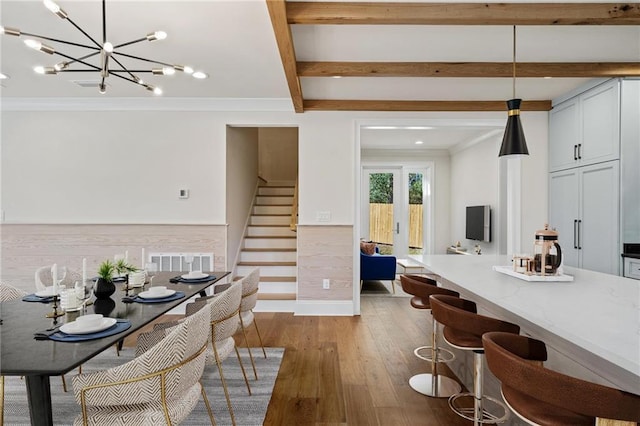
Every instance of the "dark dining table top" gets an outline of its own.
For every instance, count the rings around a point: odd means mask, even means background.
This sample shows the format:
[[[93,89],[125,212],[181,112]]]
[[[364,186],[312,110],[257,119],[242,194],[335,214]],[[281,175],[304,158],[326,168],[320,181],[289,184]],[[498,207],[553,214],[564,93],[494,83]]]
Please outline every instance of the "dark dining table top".
[[[0,375],[40,375],[55,376],[64,374],[80,365],[140,328],[150,323],[176,306],[209,287],[217,283],[230,272],[210,272],[216,277],[214,281],[196,284],[170,283],[169,279],[179,275],[179,272],[160,272],[154,277],[153,286],[161,285],[185,293],[185,298],[165,303],[125,303],[121,300],[125,295],[124,284],[116,284],[116,291],[110,298],[115,302],[112,310],[106,317],[125,319],[131,321],[131,327],[124,332],[104,338],[73,343],[34,339],[34,333],[49,328],[53,325],[53,320],[44,316],[53,309],[51,304],[19,301],[0,302]],[[79,313],[69,313],[58,318],[58,324],[74,321]],[[93,313],[103,307],[101,302],[84,308],[86,313]],[[147,289],[148,285],[143,288],[129,291],[129,295]]]

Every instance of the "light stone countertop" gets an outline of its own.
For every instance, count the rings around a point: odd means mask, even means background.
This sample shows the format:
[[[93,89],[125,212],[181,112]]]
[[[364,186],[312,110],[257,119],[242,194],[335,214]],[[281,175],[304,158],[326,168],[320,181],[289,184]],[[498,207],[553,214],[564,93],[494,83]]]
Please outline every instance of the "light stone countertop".
[[[511,258],[507,256],[484,255],[476,256],[444,255],[409,255],[412,259],[424,265],[427,270],[440,276],[443,286],[460,291],[462,296],[476,301],[478,305],[500,318],[519,324],[525,333],[541,340],[623,390],[640,394],[640,281],[576,268],[564,267],[563,273],[574,276],[573,282],[529,282],[492,270],[493,265],[511,266]]]

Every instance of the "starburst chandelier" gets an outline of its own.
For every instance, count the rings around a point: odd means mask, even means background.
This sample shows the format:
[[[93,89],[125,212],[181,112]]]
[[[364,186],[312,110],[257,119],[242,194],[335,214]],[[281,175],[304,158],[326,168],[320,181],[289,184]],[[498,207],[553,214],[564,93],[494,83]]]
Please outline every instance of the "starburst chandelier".
[[[188,74],[197,79],[203,79],[209,77],[203,71],[195,71],[191,66],[173,64],[128,54],[121,50],[126,47],[138,43],[148,41],[164,40],[168,35],[163,31],[152,32],[143,37],[127,42],[115,45],[108,41],[106,19],[106,0],[102,0],[102,43],[100,43],[74,22],[62,8],[52,0],[43,0],[44,6],[60,18],[69,22],[91,42],[87,44],[59,39],[21,31],[15,28],[0,26],[0,34],[19,37],[23,36],[30,37],[23,40],[26,46],[50,55],[56,55],[65,59],[51,66],[34,66],[34,71],[39,74],[50,75],[66,72],[100,72],[100,81],[98,85],[100,93],[106,93],[106,81],[108,77],[113,76],[140,86],[158,95],[162,94],[161,88],[145,82],[138,74],[150,73],[154,75],[173,75],[178,71]],[[79,57],[74,57],[61,52],[45,43],[45,41],[87,49],[87,53]],[[123,64],[124,58],[153,64],[156,68],[142,69],[131,69]]]

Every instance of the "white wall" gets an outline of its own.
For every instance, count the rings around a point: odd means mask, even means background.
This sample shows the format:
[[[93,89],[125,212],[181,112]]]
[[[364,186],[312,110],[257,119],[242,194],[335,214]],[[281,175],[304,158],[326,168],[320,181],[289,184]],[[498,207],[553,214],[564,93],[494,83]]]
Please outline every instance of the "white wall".
[[[244,232],[251,210],[258,180],[258,150],[259,128],[249,128],[227,127],[226,162],[226,216],[228,225],[227,240],[227,250],[228,268],[237,263],[237,259]]]
[[[498,135],[478,143],[462,151],[454,153],[451,158],[451,200],[450,209],[451,227],[450,236],[447,246],[459,241],[471,253],[475,245],[479,243],[483,253],[497,253],[497,221],[499,210],[498,170],[499,166],[498,150],[502,135]],[[475,205],[490,205],[492,210],[491,242],[479,242],[465,239],[466,215],[466,207]]]

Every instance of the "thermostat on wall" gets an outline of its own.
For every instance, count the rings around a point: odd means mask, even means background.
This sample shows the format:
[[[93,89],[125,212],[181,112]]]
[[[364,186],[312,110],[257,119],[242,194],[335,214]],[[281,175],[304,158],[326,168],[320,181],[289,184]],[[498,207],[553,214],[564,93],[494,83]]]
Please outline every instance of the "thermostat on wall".
[[[180,189],[179,192],[179,198],[181,199],[185,199],[189,198],[189,190],[187,189]]]

